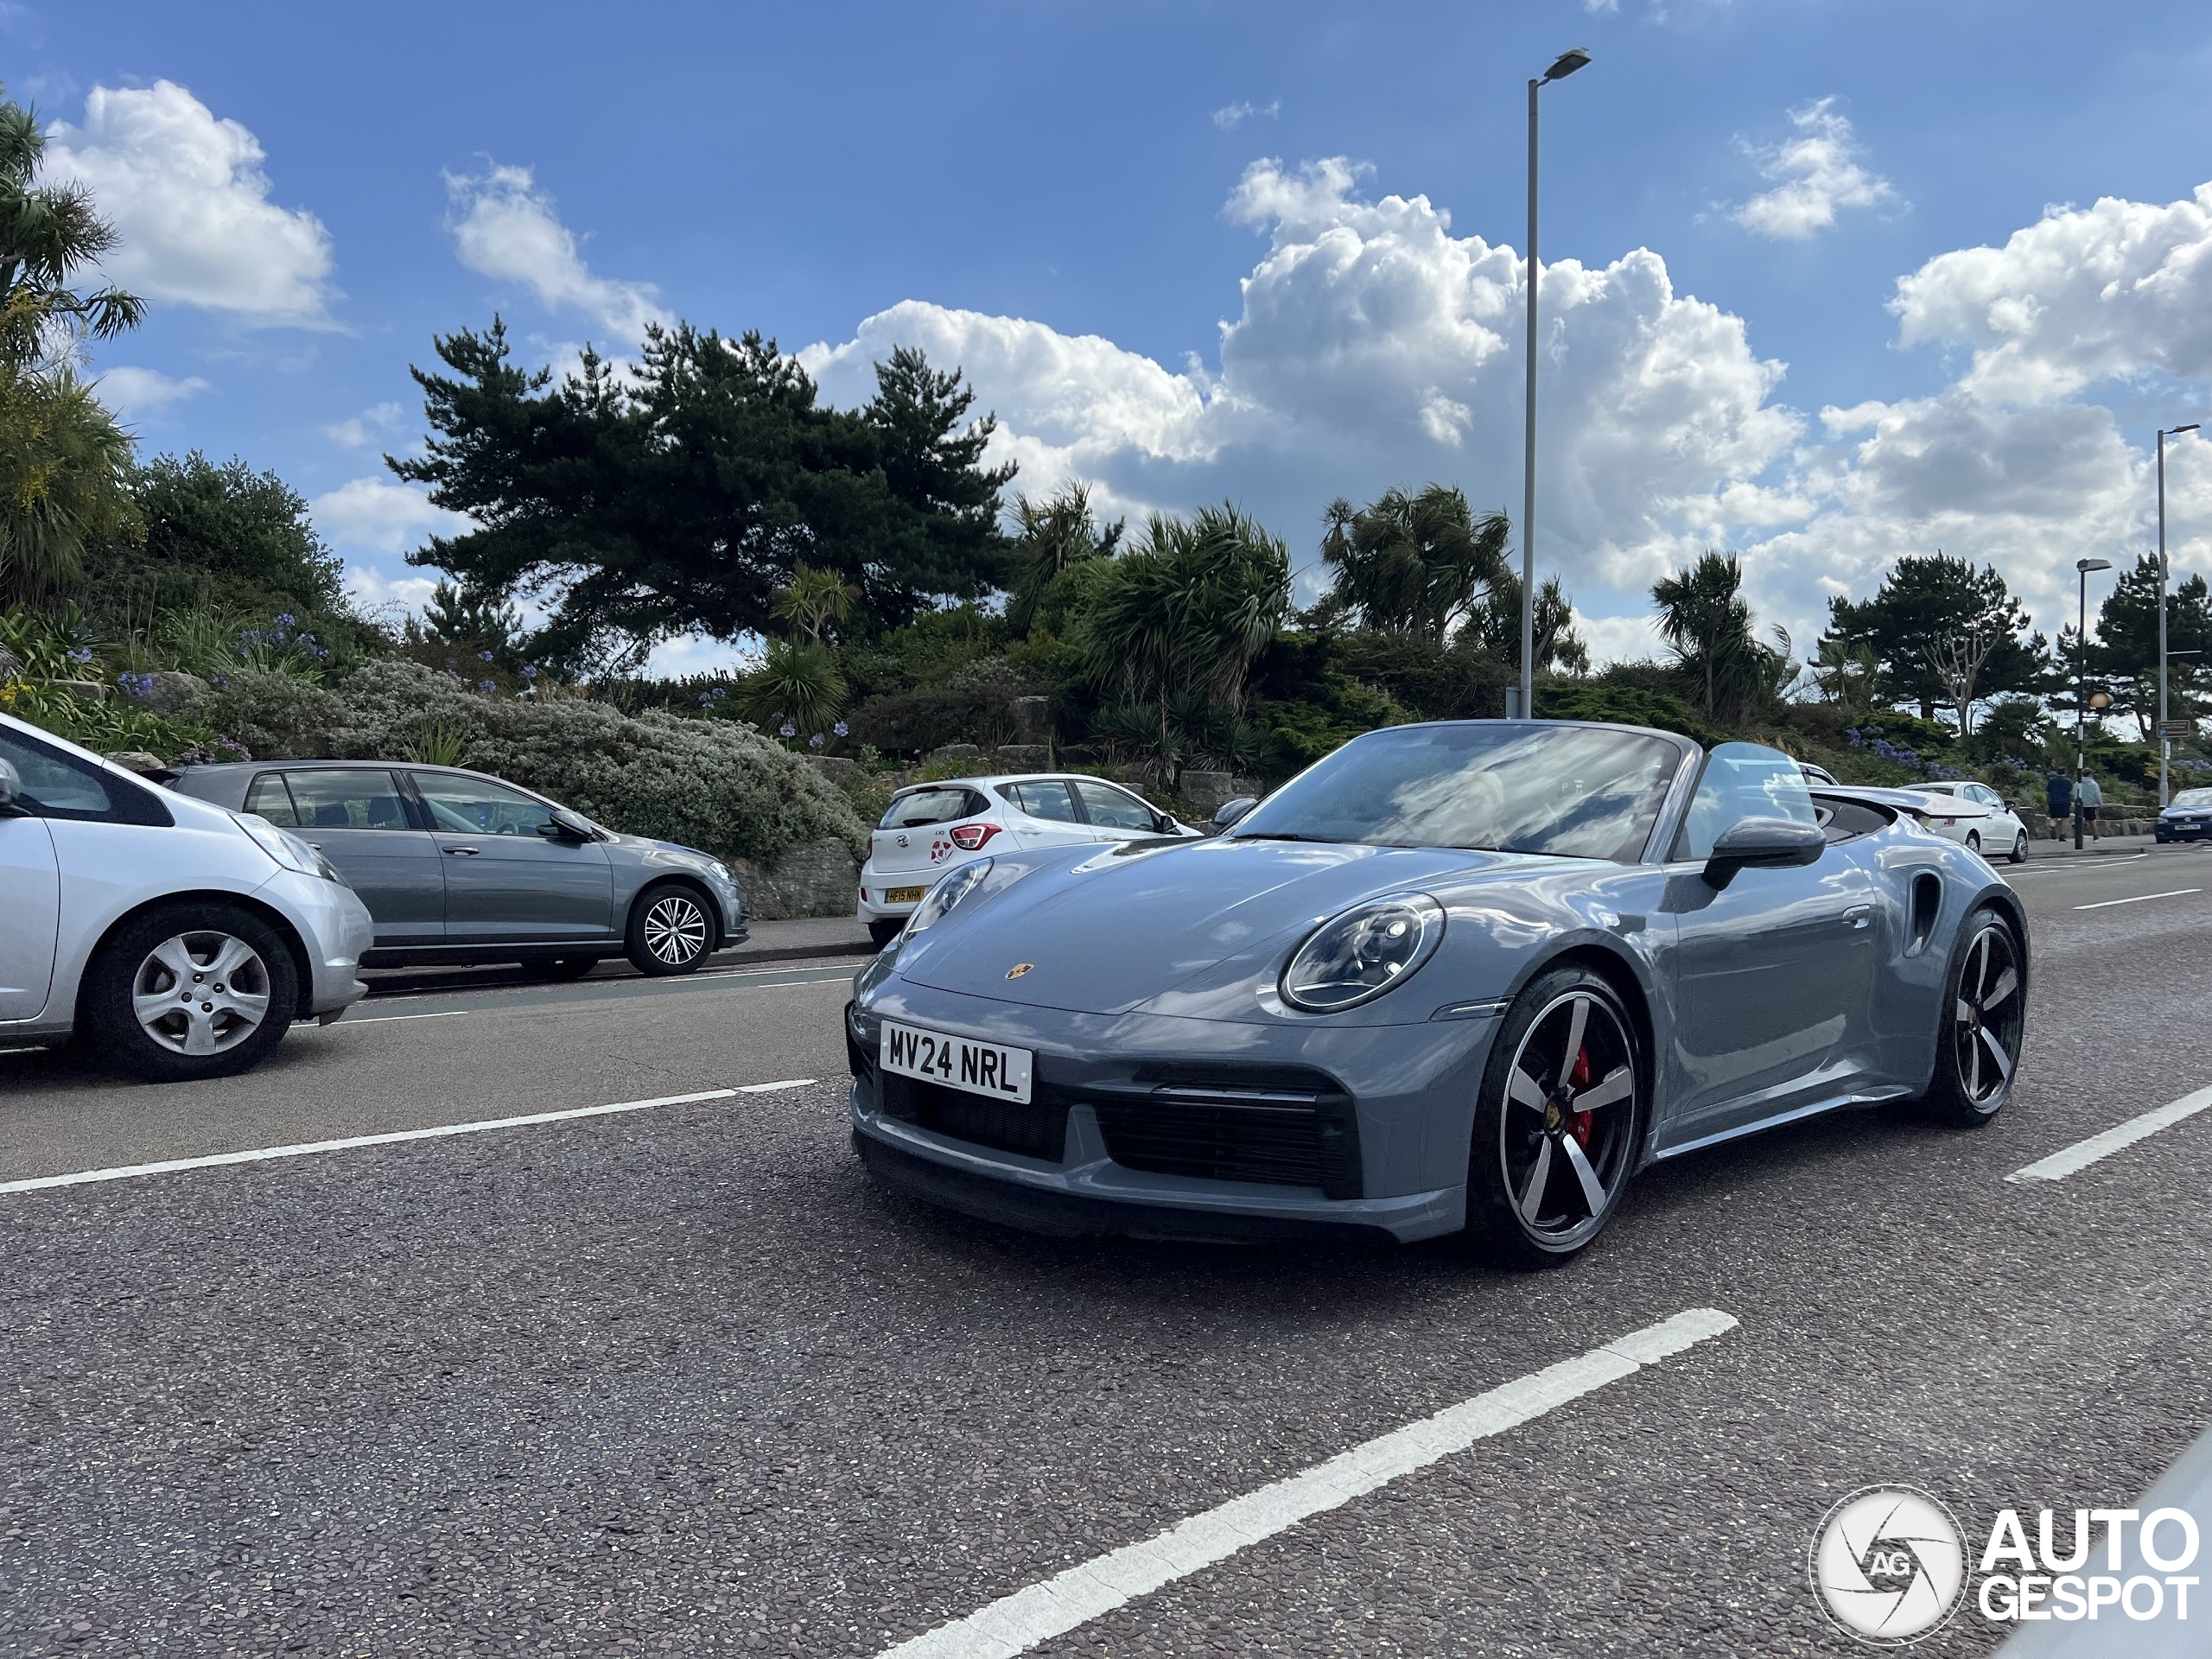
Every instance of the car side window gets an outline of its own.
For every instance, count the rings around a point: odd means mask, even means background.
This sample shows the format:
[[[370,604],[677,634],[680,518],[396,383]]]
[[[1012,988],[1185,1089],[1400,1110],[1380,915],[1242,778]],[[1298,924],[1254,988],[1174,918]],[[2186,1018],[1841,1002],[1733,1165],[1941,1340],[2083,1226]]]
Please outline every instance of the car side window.
[[[1149,831],[1156,828],[1155,814],[1141,802],[1124,791],[1103,784],[1078,781],[1072,785],[1085,810],[1091,824]]]
[[[1003,793],[1025,813],[1041,820],[1062,823],[1078,823],[1082,821],[1064,781],[1039,780],[1004,785]]]
[[[407,830],[412,828],[392,775],[385,771],[346,769],[321,771],[294,770],[281,775],[297,817],[296,828]],[[257,780],[257,790],[270,773]]]
[[[109,774],[101,768],[8,728],[0,728],[0,757],[13,765],[22,782],[17,804],[27,813],[52,819],[168,825],[175,821],[151,791]]]
[[[452,775],[416,772],[411,774],[416,791],[429,810],[435,828],[441,832],[478,835],[534,836],[552,823],[551,808],[515,789],[487,780]]]
[[[1717,745],[1710,753],[1674,854],[1676,860],[1707,860],[1719,836],[1736,823],[1750,818],[1777,818],[1815,824],[1819,822],[1804,777],[1793,760],[1777,750],[1747,742]]]
[[[955,786],[920,790],[893,800],[878,828],[889,830],[920,827],[953,822],[979,815],[988,805],[982,795],[973,789]]]

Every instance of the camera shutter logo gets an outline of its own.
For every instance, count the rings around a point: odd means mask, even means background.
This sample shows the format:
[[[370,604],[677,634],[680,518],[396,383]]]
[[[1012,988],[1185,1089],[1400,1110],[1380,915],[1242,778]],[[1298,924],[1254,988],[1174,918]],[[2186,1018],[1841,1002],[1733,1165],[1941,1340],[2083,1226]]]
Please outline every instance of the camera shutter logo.
[[[1955,1519],[1941,1501],[1915,1488],[1891,1485],[1863,1488],[1841,1499],[1827,1514],[1813,1539],[1808,1564],[1815,1599],[1832,1621],[1853,1637],[1876,1646],[1904,1646],[1926,1638],[1950,1621],[1963,1600],[1967,1579],[1964,1539]]]

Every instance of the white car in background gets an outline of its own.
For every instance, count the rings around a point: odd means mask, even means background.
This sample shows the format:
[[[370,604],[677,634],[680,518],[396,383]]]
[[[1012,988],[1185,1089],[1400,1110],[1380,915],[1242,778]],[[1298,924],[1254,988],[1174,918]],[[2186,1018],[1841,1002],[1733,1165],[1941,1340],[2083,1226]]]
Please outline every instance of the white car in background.
[[[0,1048],[49,1045],[76,1035],[99,1064],[151,1081],[181,1081],[233,1075],[264,1059],[296,1019],[333,1021],[366,991],[355,969],[373,934],[370,913],[359,897],[308,842],[261,818],[174,793],[24,722],[0,715]]]
[[[1988,785],[1972,781],[1949,781],[1912,785],[1913,792],[1934,798],[1926,826],[1936,834],[1963,843],[1993,861],[2003,855],[2014,863],[2024,862],[2028,856],[2028,833],[2024,823],[2008,803]]]
[[[994,853],[1056,845],[1201,836],[1202,832],[1184,825],[1121,785],[1084,775],[1025,774],[955,779],[909,786],[895,795],[871,839],[870,853],[860,873],[858,913],[880,946],[896,936],[931,887],[949,870]]]

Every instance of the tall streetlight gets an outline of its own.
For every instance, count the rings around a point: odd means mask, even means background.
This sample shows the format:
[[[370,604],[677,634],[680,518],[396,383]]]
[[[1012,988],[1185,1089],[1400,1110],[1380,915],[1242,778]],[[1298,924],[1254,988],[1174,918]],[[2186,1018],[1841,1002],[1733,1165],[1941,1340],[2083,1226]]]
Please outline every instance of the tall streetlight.
[[[1526,252],[1526,365],[1522,543],[1522,668],[1516,714],[1522,718],[1534,717],[1533,702],[1535,588],[1534,538],[1536,467],[1537,318],[1539,184],[1539,95],[1541,86],[1572,74],[1592,61],[1589,50],[1578,47],[1561,54],[1541,77],[1528,82],[1529,138],[1528,230]]]
[[[2077,630],[2077,752],[2073,782],[2074,838],[2076,851],[2083,847],[2082,813],[2080,795],[2085,756],[2085,725],[2087,698],[2085,682],[2087,653],[2086,628],[2086,582],[2088,573],[2111,569],[2110,560],[2082,557],[2076,563],[2080,590]]]
[[[2164,438],[2200,429],[2197,423],[2158,430],[2157,440],[2158,598],[2158,678],[2159,801],[2162,809],[2170,803],[2169,760],[2171,741],[2167,729],[2169,718],[2167,606],[2169,574],[2165,540],[2165,482]]]

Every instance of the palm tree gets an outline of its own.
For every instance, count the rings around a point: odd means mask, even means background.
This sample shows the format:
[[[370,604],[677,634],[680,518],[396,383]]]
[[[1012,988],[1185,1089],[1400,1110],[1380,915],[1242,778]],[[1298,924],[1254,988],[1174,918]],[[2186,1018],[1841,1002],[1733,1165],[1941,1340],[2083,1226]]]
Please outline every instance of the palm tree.
[[[790,582],[773,594],[771,615],[804,633],[812,645],[823,645],[826,629],[848,620],[861,596],[860,590],[844,581],[835,570],[811,567],[803,563],[795,565]]]
[[[116,231],[94,213],[89,192],[80,184],[35,188],[46,141],[34,113],[14,101],[0,101],[0,359],[13,367],[35,365],[58,355],[57,341],[112,338],[143,320],[143,302],[112,285],[88,294],[70,288],[72,276],[116,246]]]
[[[1012,509],[1014,531],[1007,620],[1016,636],[1027,635],[1042,594],[1052,580],[1080,562],[1114,556],[1127,525],[1120,519],[1101,530],[1090,500],[1090,486],[1075,480],[1039,502],[1018,493]]]
[[[0,365],[0,601],[42,601],[81,577],[86,549],[137,533],[139,518],[130,486],[132,442],[82,382],[63,365],[36,375]]]
[[[1470,614],[1480,595],[1506,575],[1503,554],[1510,524],[1502,511],[1475,517],[1462,491],[1432,482],[1413,495],[1395,487],[1362,510],[1340,497],[1326,509],[1322,557],[1335,574],[1330,598],[1342,609],[1356,611],[1366,627],[1421,635],[1440,642],[1458,622]]]
[[[1149,724],[1155,770],[1167,781],[1190,750],[1217,753],[1246,742],[1239,729],[1250,671],[1278,631],[1290,607],[1289,566],[1286,544],[1232,505],[1203,507],[1189,518],[1156,513],[1147,522],[1144,543],[1112,562],[1084,615],[1082,641],[1090,677],[1124,711],[1117,721],[1128,728],[1140,709]]]
[[[1740,593],[1743,575],[1739,559],[1708,550],[1688,569],[1661,579],[1650,591],[1658,607],[1660,633],[1685,670],[1701,680],[1704,712],[1717,719],[1736,717],[1768,682],[1767,653],[1754,637],[1751,608]]]

